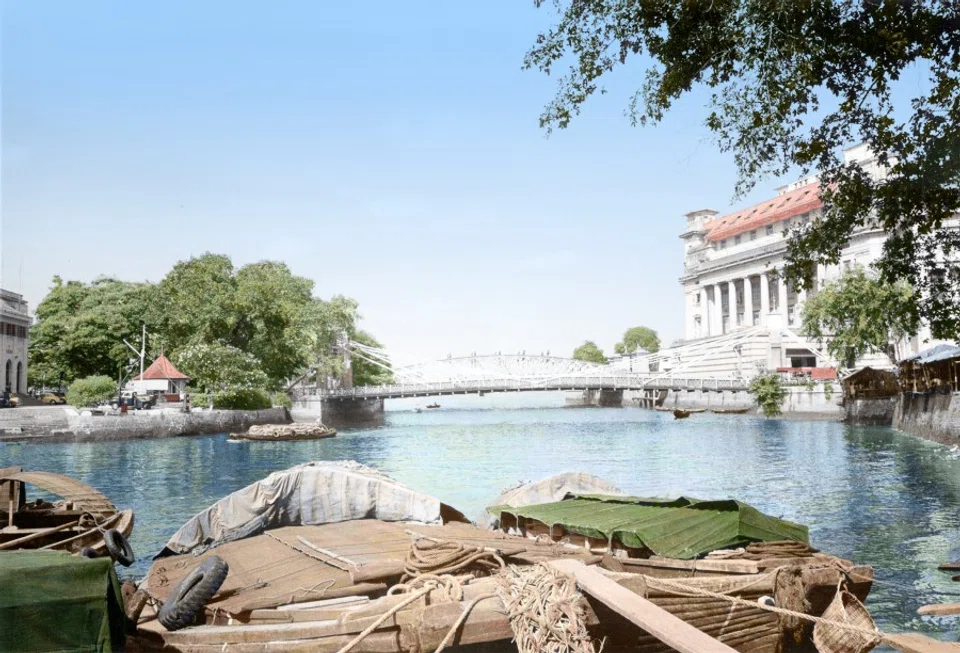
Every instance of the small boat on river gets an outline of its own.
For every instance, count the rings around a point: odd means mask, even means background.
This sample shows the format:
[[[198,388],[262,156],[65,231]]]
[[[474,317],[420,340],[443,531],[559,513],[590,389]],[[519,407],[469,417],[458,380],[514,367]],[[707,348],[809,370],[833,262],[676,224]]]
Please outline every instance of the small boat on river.
[[[134,556],[127,540],[134,526],[134,514],[132,510],[120,510],[105,496],[93,488],[70,477],[48,472],[24,471],[19,466],[0,470],[0,552],[25,549],[57,550],[94,557],[109,556],[127,566],[134,562]],[[44,496],[57,495],[61,500],[52,501],[42,497],[29,501],[26,490],[29,485],[41,491]]]
[[[319,423],[294,423],[290,424],[279,424],[257,425],[251,426],[246,433],[230,433],[230,440],[258,441],[265,441],[269,442],[313,440],[334,437],[338,434],[336,430]]]
[[[711,413],[712,412],[716,414],[746,414],[751,410],[748,408],[718,408],[716,409],[712,409]]]
[[[428,409],[435,409],[440,408],[440,404],[435,402],[436,403],[432,403],[425,406]]]
[[[683,409],[675,409],[672,411],[675,419],[681,419],[688,418],[691,414],[692,411]]]
[[[139,617],[133,650],[194,651],[337,651],[402,653],[515,640],[521,652],[544,650],[553,635],[579,640],[583,648],[550,650],[595,650],[600,641],[643,653],[671,651],[682,638],[690,651],[733,650],[774,653],[799,644],[809,646],[813,632],[806,621],[771,612],[771,604],[814,616],[826,615],[839,598],[860,609],[873,581],[873,570],[820,552],[810,546],[806,527],[770,516],[740,502],[629,498],[608,482],[585,474],[564,474],[510,489],[494,501],[478,525],[450,506],[402,485],[374,470],[349,460],[308,463],[279,472],[221,499],[183,525],[157,557],[141,590],[152,599]],[[540,622],[537,647],[531,649],[531,618]],[[650,619],[669,621],[670,629],[653,628]]]

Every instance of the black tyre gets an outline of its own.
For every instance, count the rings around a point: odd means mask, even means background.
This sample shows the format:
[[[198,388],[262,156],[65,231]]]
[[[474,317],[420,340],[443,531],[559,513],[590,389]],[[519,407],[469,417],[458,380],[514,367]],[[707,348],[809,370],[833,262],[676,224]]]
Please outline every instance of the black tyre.
[[[129,543],[122,533],[114,529],[110,529],[104,532],[103,538],[108,552],[112,559],[126,567],[131,566],[135,561],[135,556]]]
[[[172,591],[159,611],[158,620],[168,630],[173,631],[191,625],[207,603],[217,592],[227,577],[229,568],[224,560],[216,556],[211,556],[189,573]]]
[[[98,553],[91,547],[86,547],[81,550],[80,555],[81,557],[90,558],[96,558],[100,557]]]

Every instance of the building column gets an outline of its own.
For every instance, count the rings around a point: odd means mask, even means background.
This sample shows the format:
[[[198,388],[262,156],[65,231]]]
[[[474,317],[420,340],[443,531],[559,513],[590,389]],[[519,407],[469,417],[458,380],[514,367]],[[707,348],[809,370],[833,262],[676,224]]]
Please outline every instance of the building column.
[[[782,276],[778,278],[778,311],[782,317],[784,325],[788,325],[788,306],[787,285],[785,280]]]
[[[700,328],[699,333],[695,333],[695,337],[700,338],[709,334],[708,325],[708,301],[707,294],[704,288],[700,287],[697,292],[699,304]]]
[[[718,335],[722,332],[721,327],[721,318],[720,320],[721,309],[720,304],[721,300],[720,287],[717,283],[712,286],[713,301],[710,306],[710,320],[709,331],[710,335]]]
[[[746,276],[743,281],[744,305],[744,324],[747,326],[753,326],[753,302],[752,281],[750,276]]]
[[[728,299],[729,331],[732,331],[737,328],[737,312],[736,289],[735,281],[731,279],[728,283]]]
[[[769,280],[767,274],[764,273],[759,276],[760,286],[760,326],[766,326],[768,322],[768,314],[770,309],[769,296]]]
[[[686,339],[691,339],[695,338],[695,315],[697,311],[696,301],[697,293],[688,293],[686,297]]]

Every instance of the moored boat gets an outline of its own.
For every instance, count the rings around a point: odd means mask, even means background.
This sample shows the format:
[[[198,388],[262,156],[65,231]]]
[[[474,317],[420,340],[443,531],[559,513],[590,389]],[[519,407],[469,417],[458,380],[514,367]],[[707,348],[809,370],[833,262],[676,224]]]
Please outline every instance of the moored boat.
[[[674,409],[673,412],[675,419],[681,419],[688,418],[691,414],[692,411],[683,409]]]
[[[134,562],[134,556],[127,540],[134,526],[134,513],[130,510],[120,510],[105,496],[93,488],[70,477],[49,472],[25,471],[18,467],[0,470],[0,551],[27,549],[59,550],[91,556],[109,556],[128,566]],[[61,500],[53,502],[40,498],[28,502],[26,486],[32,486],[47,493],[60,496]]]
[[[312,440],[334,437],[338,434],[336,429],[319,424],[299,423],[279,424],[257,425],[251,426],[246,433],[230,433],[230,440],[262,441],[289,441]]]
[[[489,528],[479,528],[454,509],[357,463],[325,462],[299,466],[273,475],[221,500],[186,523],[157,558],[143,587],[163,608],[142,614],[136,643],[140,650],[191,651],[303,650],[318,651],[430,651],[444,646],[504,642],[523,636],[525,607],[516,602],[537,588],[565,588],[545,595],[543,604],[575,625],[577,636],[649,653],[669,650],[668,644],[584,597],[599,582],[626,590],[624,601],[652,605],[653,614],[684,620],[683,627],[738,650],[765,653],[781,650],[789,638],[809,642],[810,630],[804,621],[789,620],[763,607],[771,604],[821,616],[837,596],[841,581],[861,601],[869,591],[873,571],[811,549],[805,527],[766,515],[736,501],[648,500],[624,496],[615,486],[587,475],[564,475],[517,488],[496,499]],[[207,590],[201,601],[187,601],[195,587]]]
[[[746,414],[751,410],[748,408],[726,408],[728,409],[720,408],[712,409],[712,412],[716,414]]]

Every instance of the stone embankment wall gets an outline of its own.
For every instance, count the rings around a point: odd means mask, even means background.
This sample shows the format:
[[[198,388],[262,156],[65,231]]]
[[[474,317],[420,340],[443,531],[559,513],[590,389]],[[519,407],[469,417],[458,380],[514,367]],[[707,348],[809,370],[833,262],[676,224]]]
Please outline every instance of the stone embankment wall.
[[[317,396],[306,396],[293,399],[293,405],[290,412],[294,422],[321,422],[325,425],[336,429],[355,428],[371,428],[381,426],[384,420],[384,399],[323,399]]]
[[[899,397],[891,397],[848,399],[845,403],[845,423],[853,425],[891,426]]]
[[[83,442],[212,434],[244,431],[254,424],[283,424],[291,421],[288,411],[282,407],[256,411],[196,409],[187,414],[174,409],[156,409],[129,412],[125,415],[108,415],[98,416],[80,413],[71,407],[42,408],[44,419],[38,420],[32,410],[19,408],[5,411],[0,420],[0,441],[39,440],[46,442]]]
[[[893,417],[893,427],[904,432],[926,439],[949,445],[960,445],[960,393],[944,394],[918,394],[902,393],[899,398]]]

